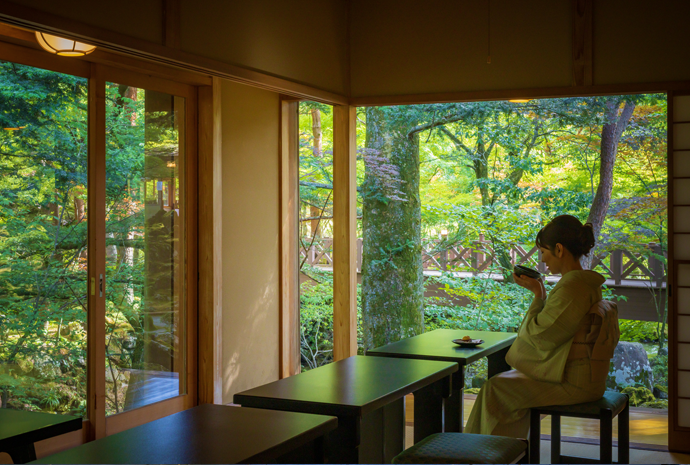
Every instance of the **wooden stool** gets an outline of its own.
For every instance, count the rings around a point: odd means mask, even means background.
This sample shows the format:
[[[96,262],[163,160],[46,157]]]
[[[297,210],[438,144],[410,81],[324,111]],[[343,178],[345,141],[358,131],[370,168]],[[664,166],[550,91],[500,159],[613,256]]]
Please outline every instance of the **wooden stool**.
[[[522,459],[526,459],[528,449],[527,440],[505,437],[463,433],[436,433],[425,438],[393,458],[392,463],[397,464],[449,464],[453,463],[470,464],[498,464],[517,463]]]
[[[612,437],[613,430],[612,421],[615,416],[619,415],[618,426],[618,463],[629,463],[629,400],[627,394],[607,391],[602,398],[597,401],[571,405],[560,405],[532,408],[530,415],[530,463],[536,464],[540,463],[540,427],[541,415],[551,415],[551,463],[612,463],[612,450],[613,446]],[[600,461],[579,457],[561,455],[561,425],[560,420],[561,416],[600,419]]]

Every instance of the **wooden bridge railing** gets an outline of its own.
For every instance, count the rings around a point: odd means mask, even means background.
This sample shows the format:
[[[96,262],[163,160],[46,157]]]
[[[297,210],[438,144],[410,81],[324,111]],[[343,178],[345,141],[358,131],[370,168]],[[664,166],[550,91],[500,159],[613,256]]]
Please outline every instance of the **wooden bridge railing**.
[[[600,253],[593,258],[592,267],[617,285],[621,284],[623,280],[642,280],[652,282],[654,287],[662,287],[666,280],[664,261],[658,257],[666,257],[666,252],[662,250],[660,244],[650,243],[645,246],[646,252],[634,252],[623,249]],[[423,246],[423,270],[460,271],[470,272],[475,275],[489,271],[495,260],[496,254],[490,241],[485,241],[480,236],[480,240],[474,241],[469,246],[444,245],[442,241],[429,242]],[[300,250],[301,260],[315,266],[333,267],[332,238],[323,238],[315,241],[307,251],[303,246]],[[512,244],[508,251],[512,265],[521,264],[537,269],[544,274],[548,274],[545,264],[540,261],[542,252],[535,246],[527,248],[519,244]],[[362,253],[362,238],[357,240],[357,270],[361,271]]]

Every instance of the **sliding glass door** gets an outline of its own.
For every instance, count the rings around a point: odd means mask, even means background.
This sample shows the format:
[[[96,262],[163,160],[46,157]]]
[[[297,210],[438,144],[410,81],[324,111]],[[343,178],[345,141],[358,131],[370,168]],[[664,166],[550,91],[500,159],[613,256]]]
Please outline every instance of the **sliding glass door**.
[[[45,66],[65,73],[0,60],[0,407],[76,415],[88,420],[88,437],[100,437],[196,404],[196,186],[196,87],[110,67],[74,61],[60,61],[48,55]]]

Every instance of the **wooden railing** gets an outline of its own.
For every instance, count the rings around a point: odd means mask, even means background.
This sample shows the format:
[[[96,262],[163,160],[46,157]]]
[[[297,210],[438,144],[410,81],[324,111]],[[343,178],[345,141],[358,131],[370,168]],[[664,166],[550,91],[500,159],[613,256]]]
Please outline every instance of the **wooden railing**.
[[[654,287],[662,287],[666,280],[664,261],[659,258],[667,256],[658,243],[645,244],[644,252],[633,252],[629,250],[619,249],[594,255],[591,267],[619,286],[624,280],[642,280],[651,282]],[[451,271],[470,272],[474,275],[489,272],[496,261],[496,253],[490,241],[486,241],[481,238],[466,246],[447,244],[442,241],[428,242],[423,247],[423,269],[431,271]],[[314,266],[333,267],[332,238],[322,238],[314,241],[311,247],[306,250],[303,246],[300,250],[301,261]],[[510,258],[511,265],[520,264],[534,268],[545,274],[549,274],[545,265],[541,260],[541,251],[535,246],[525,246],[518,244],[511,244],[507,252]],[[361,271],[362,255],[362,238],[357,240],[357,254],[356,258],[357,270]]]

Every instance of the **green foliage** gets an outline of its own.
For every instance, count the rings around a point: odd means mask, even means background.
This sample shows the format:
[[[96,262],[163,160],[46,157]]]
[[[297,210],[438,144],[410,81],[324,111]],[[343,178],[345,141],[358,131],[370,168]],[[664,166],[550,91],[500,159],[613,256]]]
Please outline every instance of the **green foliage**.
[[[428,298],[425,310],[425,324],[427,331],[440,328],[497,331],[514,331],[519,325],[533,297],[532,293],[513,283],[507,283],[484,277],[472,277],[462,278],[456,277],[451,273],[445,273],[438,278],[429,279],[427,285],[434,283],[440,284],[443,291],[450,299],[467,301],[467,305],[449,305],[448,299]]]
[[[635,320],[629,320],[621,319],[619,322],[619,326],[621,333],[621,341],[638,342],[658,342],[659,338],[658,328],[656,322],[652,322]],[[665,337],[666,339],[668,336],[667,330]]]
[[[300,287],[300,324],[301,364],[302,370],[305,371],[333,362],[333,278],[332,273],[323,271],[318,268],[305,265],[302,271],[304,280]],[[358,288],[357,298],[358,320],[358,353],[363,354],[360,293]]]
[[[0,61],[0,123],[3,128],[22,128],[14,131],[0,130],[0,394],[4,407],[79,413],[79,400],[86,395],[85,374],[86,341],[83,337],[86,326],[86,260],[83,253],[86,245],[86,225],[76,207],[85,200],[87,124],[86,111],[87,81],[81,78]]]
[[[653,376],[657,387],[663,392],[667,394],[668,392],[668,355],[658,355],[650,360],[650,364],[652,368]]]
[[[646,402],[640,406],[642,407],[660,409],[668,409],[668,400],[666,399],[655,399],[657,400]]]
[[[629,395],[629,401],[630,405],[636,407],[645,404],[649,403],[656,402],[656,399],[650,390],[644,387],[640,386],[630,386],[621,390],[621,392]]]

